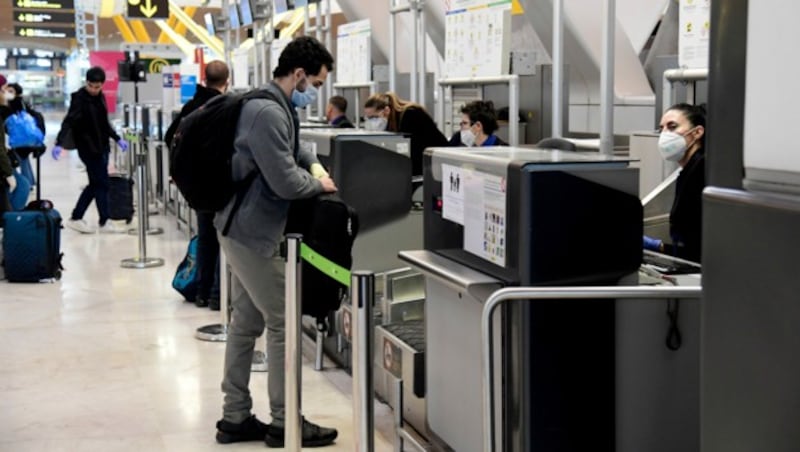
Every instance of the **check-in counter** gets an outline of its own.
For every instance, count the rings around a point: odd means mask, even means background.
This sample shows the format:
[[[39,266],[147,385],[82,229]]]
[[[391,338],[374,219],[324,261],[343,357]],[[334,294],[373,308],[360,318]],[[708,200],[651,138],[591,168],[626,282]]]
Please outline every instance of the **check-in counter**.
[[[401,253],[401,258],[424,273],[426,286],[425,317],[425,394],[430,438],[458,451],[481,450],[483,442],[481,410],[480,321],[483,302],[495,289],[505,286],[615,285],[622,277],[635,273],[641,264],[642,206],[638,196],[638,170],[630,167],[627,159],[584,153],[514,148],[490,148],[478,150],[435,148],[426,150],[424,158],[424,250]],[[590,300],[564,304],[555,300],[532,304],[509,304],[496,317],[499,386],[497,411],[504,450],[615,450],[615,306]]]
[[[314,152],[333,177],[342,199],[355,209],[359,217],[360,231],[353,248],[353,268],[382,272],[402,266],[396,257],[399,250],[422,246],[422,212],[412,210],[412,191],[409,139],[403,135],[384,132],[369,132],[357,129],[319,128],[300,129],[301,144]]]

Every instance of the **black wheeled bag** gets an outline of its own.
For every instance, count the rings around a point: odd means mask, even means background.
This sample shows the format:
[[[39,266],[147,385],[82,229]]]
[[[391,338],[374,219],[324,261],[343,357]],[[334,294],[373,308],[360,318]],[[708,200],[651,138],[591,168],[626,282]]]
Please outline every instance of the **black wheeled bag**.
[[[7,281],[12,282],[36,282],[61,278],[61,264],[60,239],[62,224],[62,220],[58,211],[52,208],[51,201],[32,201],[24,211],[8,212],[4,214],[5,224],[3,238],[4,264]]]
[[[125,175],[111,175],[109,178],[109,189],[108,193],[109,203],[109,217],[113,220],[124,220],[129,224],[132,220],[134,215],[133,192],[133,181]]]
[[[358,215],[353,208],[349,206],[335,194],[324,194],[310,199],[292,201],[287,222],[286,233],[298,233],[303,235],[302,242],[324,258],[348,270],[352,267],[352,248],[359,229]],[[324,324],[329,314],[337,310],[347,294],[347,286],[335,280],[304,259],[301,266],[302,276],[302,313],[315,318],[319,324]]]

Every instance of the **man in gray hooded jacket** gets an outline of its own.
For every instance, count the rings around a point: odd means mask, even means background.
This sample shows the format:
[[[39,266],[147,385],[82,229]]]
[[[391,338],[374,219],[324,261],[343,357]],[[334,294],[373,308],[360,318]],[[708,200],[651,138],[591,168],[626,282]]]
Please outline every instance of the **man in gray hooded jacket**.
[[[324,192],[336,192],[336,186],[311,152],[300,149],[298,140],[299,120],[294,107],[303,107],[333,69],[333,57],[321,43],[312,37],[300,37],[288,44],[280,56],[273,80],[266,89],[279,100],[253,99],[245,102],[238,122],[234,144],[235,150],[232,162],[234,180],[242,180],[256,167],[260,174],[250,186],[239,209],[234,214],[228,234],[218,237],[232,270],[231,320],[228,330],[222,388],[224,394],[223,419],[218,422],[216,438],[219,443],[264,440],[269,447],[284,447],[285,337],[284,260],[278,255],[291,200],[313,197]],[[251,413],[252,399],[248,388],[252,355],[256,340],[267,327],[268,391],[272,421],[270,425],[263,424]],[[304,419],[302,428],[303,447],[323,446],[333,443],[337,435],[336,429],[320,427]],[[220,232],[232,211],[232,202],[215,217],[215,225]]]

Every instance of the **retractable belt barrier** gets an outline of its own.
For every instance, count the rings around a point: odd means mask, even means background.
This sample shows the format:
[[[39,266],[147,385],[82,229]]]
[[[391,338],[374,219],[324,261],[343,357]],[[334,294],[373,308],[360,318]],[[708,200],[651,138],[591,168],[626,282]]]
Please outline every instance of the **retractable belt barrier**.
[[[352,327],[353,347],[353,406],[356,446],[354,450],[368,452],[374,451],[374,402],[372,357],[374,345],[373,310],[375,298],[374,273],[366,271],[350,271],[326,258],[302,242],[302,234],[289,234],[287,240],[285,292],[286,300],[286,338],[285,342],[286,368],[285,446],[287,451],[300,451],[302,443],[301,389],[302,367],[301,326],[302,304],[302,284],[301,265],[303,259],[329,277],[350,288],[353,313],[356,317]]]

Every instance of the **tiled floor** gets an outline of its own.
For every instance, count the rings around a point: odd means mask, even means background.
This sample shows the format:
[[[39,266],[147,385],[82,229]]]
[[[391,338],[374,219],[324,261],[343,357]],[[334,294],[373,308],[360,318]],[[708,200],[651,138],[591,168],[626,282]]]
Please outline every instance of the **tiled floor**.
[[[82,235],[66,228],[62,233],[64,276],[58,283],[16,284],[0,282],[0,451],[18,452],[52,451],[232,451],[265,449],[264,443],[221,445],[214,443],[214,425],[221,415],[222,394],[220,390],[224,344],[198,341],[193,337],[196,327],[220,322],[219,314],[185,302],[170,287],[171,278],[188,242],[185,232],[177,230],[172,217],[153,216],[150,223],[164,228],[165,234],[147,238],[148,255],[165,259],[165,266],[146,270],[121,269],[120,260],[138,255],[137,237],[125,235]],[[339,440],[326,450],[355,451],[349,376],[329,364],[324,372],[314,372],[307,355],[303,373],[303,411],[312,421],[339,429]],[[42,196],[52,200],[63,216],[67,218],[86,179],[76,154],[70,151],[58,162],[45,155],[42,159]],[[254,411],[263,421],[269,421],[266,387],[267,373],[252,373],[251,388],[254,398]],[[391,411],[380,403],[376,409],[376,450],[392,450],[389,438]],[[86,218],[92,225],[97,221],[93,205]],[[59,123],[51,123],[48,128],[55,132]]]

